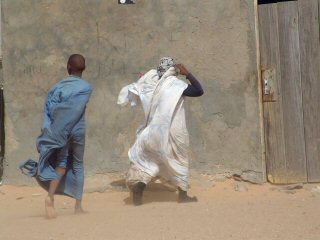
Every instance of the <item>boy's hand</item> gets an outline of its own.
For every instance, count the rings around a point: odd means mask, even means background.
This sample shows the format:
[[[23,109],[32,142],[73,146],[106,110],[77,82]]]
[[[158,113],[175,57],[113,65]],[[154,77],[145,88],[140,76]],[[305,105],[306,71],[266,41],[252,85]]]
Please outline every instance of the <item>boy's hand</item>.
[[[146,72],[139,72],[139,77],[140,77],[144,76]]]
[[[186,76],[190,73],[189,72],[183,64],[176,64],[175,67],[178,71],[179,74]]]

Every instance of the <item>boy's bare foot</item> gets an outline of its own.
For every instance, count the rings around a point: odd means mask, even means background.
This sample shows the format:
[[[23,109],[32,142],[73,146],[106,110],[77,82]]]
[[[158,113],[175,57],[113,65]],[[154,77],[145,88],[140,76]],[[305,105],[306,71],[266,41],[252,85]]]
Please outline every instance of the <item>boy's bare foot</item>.
[[[83,211],[82,204],[81,200],[76,200],[75,207],[75,214],[85,214],[88,212],[84,210]]]
[[[89,213],[81,208],[75,208],[75,214],[84,214]]]
[[[54,207],[54,203],[53,198],[52,198],[48,196],[47,196],[45,200],[45,210],[46,216],[49,220],[50,219],[56,218],[56,215]]]

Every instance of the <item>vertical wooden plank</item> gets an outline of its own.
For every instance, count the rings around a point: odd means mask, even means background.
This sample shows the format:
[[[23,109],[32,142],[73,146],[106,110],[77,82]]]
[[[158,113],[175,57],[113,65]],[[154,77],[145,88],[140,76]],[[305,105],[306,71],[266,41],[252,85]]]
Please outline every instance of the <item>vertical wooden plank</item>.
[[[319,75],[319,32],[318,9],[318,0],[298,0],[299,10],[299,28],[300,50],[301,81],[302,85],[303,107],[305,138],[306,154],[307,164],[308,182],[320,182],[320,105],[319,107],[320,99],[319,91],[320,87]]]
[[[276,95],[276,102],[263,102],[264,112],[264,119],[266,154],[267,177],[270,182],[277,183],[287,183],[286,174],[286,166],[285,147],[283,130],[282,107],[281,89],[279,45],[278,27],[277,4],[267,4],[265,5],[260,5],[258,10],[259,18],[259,29],[260,51],[260,60],[262,72],[262,80],[266,78],[270,80],[270,75],[264,74],[268,72],[273,73],[273,85],[272,83],[273,90]]]
[[[278,17],[279,39],[281,77],[281,81],[284,129],[286,164],[287,178],[288,183],[295,182],[307,182],[304,132],[303,119],[302,98],[301,87],[300,66],[299,41],[298,2],[294,1],[289,2],[278,3]]]
[[[0,91],[0,182],[2,181],[3,173],[3,169],[4,153],[5,147],[4,149],[5,138],[4,140],[5,135],[4,120],[4,101],[3,90],[1,86]],[[2,74],[2,70],[0,70],[0,74]],[[0,76],[1,79],[3,77],[1,76]]]

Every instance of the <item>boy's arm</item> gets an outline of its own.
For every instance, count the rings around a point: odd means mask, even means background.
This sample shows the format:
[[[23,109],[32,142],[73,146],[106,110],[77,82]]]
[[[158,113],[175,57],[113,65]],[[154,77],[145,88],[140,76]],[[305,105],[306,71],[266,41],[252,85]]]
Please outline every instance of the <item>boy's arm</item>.
[[[189,80],[191,84],[189,84],[187,88],[184,90],[183,95],[185,96],[194,97],[198,97],[204,94],[204,92],[200,83],[182,64],[177,64],[176,67],[181,75],[185,75],[188,80]]]

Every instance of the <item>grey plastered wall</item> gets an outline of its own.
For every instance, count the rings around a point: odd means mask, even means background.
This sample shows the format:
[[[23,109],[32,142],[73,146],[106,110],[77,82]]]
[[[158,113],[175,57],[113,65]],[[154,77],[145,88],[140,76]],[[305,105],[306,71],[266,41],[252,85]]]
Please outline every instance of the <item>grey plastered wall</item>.
[[[12,183],[20,183],[28,181],[17,169],[19,162],[28,158],[38,158],[35,146],[35,140],[40,131],[44,102],[47,91],[53,84],[66,76],[65,66],[67,57],[72,53],[82,53],[87,59],[87,69],[83,76],[94,86],[94,92],[87,109],[87,143],[85,157],[87,176],[100,172],[124,172],[128,166],[127,152],[135,137],[135,131],[143,118],[141,109],[120,108],[116,103],[118,93],[123,86],[137,80],[139,72],[148,70],[156,66],[159,58],[168,55],[185,64],[203,84],[206,93],[202,98],[187,99],[187,122],[190,134],[191,150],[191,167],[194,171],[211,173],[234,172],[254,181],[262,181],[263,174],[262,152],[260,130],[258,84],[256,57],[254,13],[254,0],[138,0],[136,5],[118,5],[117,0],[2,0],[2,12],[3,64],[5,87],[6,119],[6,142],[5,181]]]

